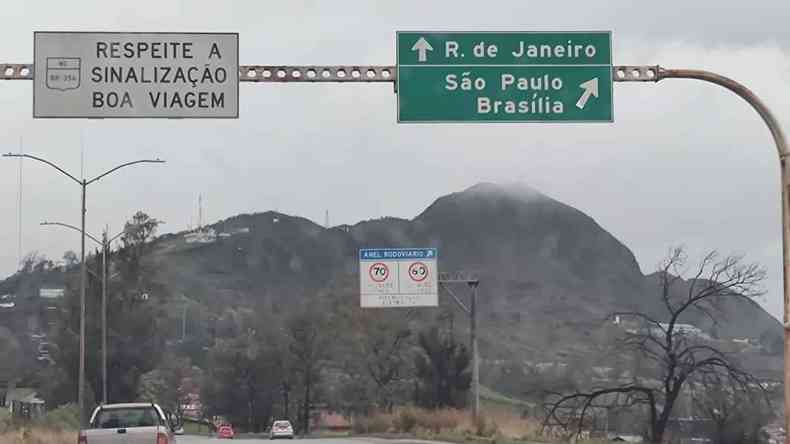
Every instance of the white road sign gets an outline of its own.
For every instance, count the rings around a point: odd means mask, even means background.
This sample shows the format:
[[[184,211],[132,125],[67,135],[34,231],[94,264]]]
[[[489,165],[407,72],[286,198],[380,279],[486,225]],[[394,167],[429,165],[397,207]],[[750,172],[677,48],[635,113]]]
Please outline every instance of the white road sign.
[[[238,33],[125,33],[103,32],[34,32],[34,81],[33,114],[34,118],[238,118],[239,77],[238,72]]]
[[[414,248],[412,249],[361,249],[359,252],[361,307],[397,307],[438,306],[438,288],[437,249],[426,249]]]

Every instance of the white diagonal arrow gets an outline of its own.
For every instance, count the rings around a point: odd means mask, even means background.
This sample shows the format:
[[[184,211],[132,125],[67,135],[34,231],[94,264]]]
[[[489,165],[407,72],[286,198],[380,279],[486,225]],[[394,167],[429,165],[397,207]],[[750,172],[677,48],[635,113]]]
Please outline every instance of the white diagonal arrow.
[[[594,78],[590,80],[582,83],[579,86],[585,90],[581,97],[577,102],[576,105],[579,109],[583,109],[591,96],[597,97],[599,96],[598,83],[598,78]]]
[[[424,37],[420,37],[416,43],[415,43],[411,49],[413,51],[418,51],[418,62],[425,62],[427,59],[427,51],[433,51],[432,46],[426,41]]]

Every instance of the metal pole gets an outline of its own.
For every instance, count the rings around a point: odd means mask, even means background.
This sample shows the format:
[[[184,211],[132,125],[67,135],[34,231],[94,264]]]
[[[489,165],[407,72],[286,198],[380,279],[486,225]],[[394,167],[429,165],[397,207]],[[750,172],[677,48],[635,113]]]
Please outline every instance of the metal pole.
[[[787,169],[786,160],[789,154],[786,139],[779,122],[763,102],[751,91],[743,85],[729,78],[708,71],[683,69],[668,69],[658,68],[657,80],[669,78],[683,78],[700,80],[716,84],[733,92],[745,100],[756,110],[770,130],[774,140],[780,161],[782,212],[783,289],[784,293],[784,397],[785,443],[790,444],[790,379],[790,245],[790,209],[788,199],[790,195],[790,180]]]
[[[453,273],[440,273],[438,282],[440,286],[446,290],[461,309],[465,313],[469,316],[470,322],[470,345],[472,356],[472,382],[471,401],[473,414],[473,418],[476,422],[479,416],[480,399],[479,392],[479,358],[477,336],[477,315],[476,311],[477,301],[477,291],[479,284],[479,280],[475,275],[464,272],[455,272]],[[469,308],[449,289],[449,283],[466,283],[472,290],[472,294]]]
[[[83,179],[81,182],[82,189],[81,198],[81,280],[80,303],[80,339],[79,360],[78,403],[80,424],[81,430],[86,427],[85,397],[84,393],[85,383],[85,354],[86,350],[85,336],[86,296],[86,291],[87,269],[85,259],[85,228],[86,206],[86,194],[87,182]]]
[[[108,404],[107,389],[107,357],[108,353],[107,346],[107,279],[108,263],[107,265],[108,237],[107,228],[104,229],[102,241],[103,254],[102,265],[103,266],[102,273],[102,404]]]
[[[478,283],[470,283],[473,289],[470,307],[470,326],[473,367],[473,401],[472,405],[473,413],[473,417],[476,421],[479,417],[479,404],[480,400],[479,395],[479,362],[477,336],[477,313],[476,309],[477,301],[477,293]]]
[[[790,281],[790,273],[787,268],[790,264],[790,255],[788,249],[790,222],[787,217],[790,217],[790,208],[788,208],[788,199],[790,196],[788,173],[786,162],[787,151],[785,146],[785,150],[780,156],[782,212],[783,252],[783,266],[784,312],[783,320],[784,328],[784,401],[785,443],[790,444],[790,311]]]
[[[19,158],[19,169],[18,200],[18,245],[17,243],[18,251],[18,259],[17,266],[21,266],[22,262],[22,239],[23,207],[23,158]],[[23,150],[23,144],[22,137],[20,137],[20,154]]]

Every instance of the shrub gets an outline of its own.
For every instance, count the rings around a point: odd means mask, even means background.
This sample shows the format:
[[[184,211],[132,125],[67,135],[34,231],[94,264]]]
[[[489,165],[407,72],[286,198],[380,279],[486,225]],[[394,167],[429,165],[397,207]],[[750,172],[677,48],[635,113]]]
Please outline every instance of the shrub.
[[[463,421],[463,416],[467,414],[462,411],[454,409],[444,409],[442,410],[420,410],[417,416],[417,425],[422,428],[437,434],[444,430],[453,430],[457,428],[459,424]]]
[[[369,433],[384,433],[389,431],[392,425],[392,421],[390,417],[386,415],[375,415],[370,418],[368,428],[369,426]]]
[[[4,433],[12,429],[12,419],[10,414],[6,408],[0,408],[0,433]]]
[[[417,425],[418,421],[418,416],[415,410],[406,408],[401,410],[400,411],[395,419],[395,429],[400,432],[408,433],[412,433]]]
[[[388,415],[374,414],[375,415],[364,417],[365,416],[355,417],[353,421],[352,428],[353,432],[357,434],[384,433],[389,431],[392,425],[392,420]]]
[[[45,427],[57,430],[79,430],[79,410],[77,405],[73,404],[66,404],[48,412],[39,422],[39,423]]]
[[[362,416],[355,416],[352,421],[352,429],[353,433],[358,434],[363,434],[367,433],[367,418]]]
[[[455,409],[446,409],[437,411],[437,421],[442,429],[447,430],[457,429],[465,420],[468,415],[467,411]]]
[[[493,420],[488,420],[485,415],[479,414],[475,421],[474,428],[474,435],[482,437],[493,437],[498,434],[498,428],[496,424]]]

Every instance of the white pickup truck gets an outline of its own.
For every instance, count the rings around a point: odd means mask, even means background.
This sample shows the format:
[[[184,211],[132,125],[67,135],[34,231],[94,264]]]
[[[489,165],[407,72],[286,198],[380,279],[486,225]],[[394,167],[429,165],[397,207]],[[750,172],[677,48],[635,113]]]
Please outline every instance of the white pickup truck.
[[[97,407],[91,415],[89,429],[80,430],[78,444],[176,444],[175,433],[177,429],[171,415],[167,414],[159,405],[151,403],[128,403],[124,404],[109,404]]]

